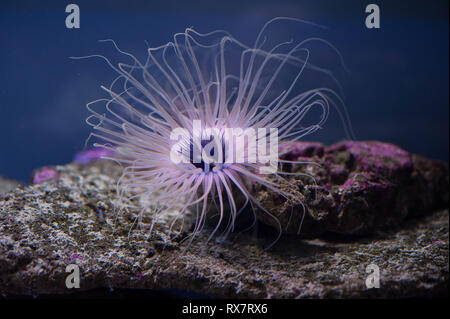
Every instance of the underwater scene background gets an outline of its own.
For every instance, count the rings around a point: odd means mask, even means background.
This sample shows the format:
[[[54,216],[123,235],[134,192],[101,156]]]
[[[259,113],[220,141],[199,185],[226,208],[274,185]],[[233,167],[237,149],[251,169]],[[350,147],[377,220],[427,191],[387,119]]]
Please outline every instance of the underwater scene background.
[[[196,298],[448,298],[448,193],[449,128],[448,1],[316,0],[128,1],[30,1],[0,1],[0,157],[0,298]],[[318,131],[287,147],[280,145],[275,164],[286,180],[253,174],[257,167],[194,161],[194,139],[185,134],[184,151],[189,151],[187,166],[169,164],[168,129],[201,117],[218,127],[265,123],[286,128],[289,117],[302,119],[291,136],[320,127]],[[135,65],[124,75],[128,95],[105,106],[97,113],[85,105],[111,96],[101,88],[112,86],[114,92],[124,93],[114,68],[119,62],[130,63],[131,54],[145,64],[145,72]],[[223,33],[194,37],[180,45],[169,57],[162,55],[146,64],[147,48],[160,47],[190,28],[202,33],[226,29],[234,38],[223,38]],[[114,149],[89,149],[95,141],[85,118],[93,114],[98,121],[89,122]],[[367,28],[367,6],[372,2],[380,8],[381,28]],[[68,28],[68,6],[80,8],[80,28]],[[109,161],[96,161],[102,154],[116,156],[126,169]],[[344,105],[354,130],[350,130],[338,115]],[[186,303],[177,302],[165,310],[185,314]],[[228,153],[229,140],[222,137],[219,150]],[[320,122],[307,123],[316,111],[318,107]],[[331,114],[323,126],[322,118],[331,103]],[[139,99],[141,94],[156,107],[148,106]],[[345,101],[334,103],[332,90]],[[235,46],[213,45],[226,40]],[[238,96],[230,84],[240,84]],[[312,69],[300,67],[307,60]],[[244,53],[253,52],[248,62]],[[248,67],[245,77],[238,72]],[[353,137],[358,141],[338,142]],[[129,97],[133,106],[126,111]]]
[[[339,76],[357,140],[377,140],[394,143],[413,153],[419,153],[432,158],[449,161],[448,141],[449,127],[448,1],[375,1],[381,9],[381,29],[368,29],[364,26],[366,1],[336,1],[330,0],[230,1],[72,1],[80,7],[80,29],[67,29],[65,25],[67,1],[31,1],[17,0],[0,2],[0,154],[0,176],[28,182],[32,170],[45,165],[64,164],[72,161],[75,153],[83,149],[91,128],[84,122],[88,114],[85,105],[91,101],[105,96],[99,85],[110,83],[115,77],[114,72],[100,59],[70,60],[70,56],[81,56],[99,53],[107,56],[116,54],[112,46],[98,41],[104,39],[114,39],[122,49],[144,59],[147,40],[150,46],[165,44],[175,33],[192,26],[199,32],[207,32],[218,29],[226,30],[245,43],[252,43],[255,36],[265,22],[276,16],[296,17],[326,26],[327,30],[322,31],[323,37],[335,45],[342,55],[349,71]],[[330,117],[323,130],[307,137],[307,140],[315,140],[330,144],[346,138],[340,122]]]

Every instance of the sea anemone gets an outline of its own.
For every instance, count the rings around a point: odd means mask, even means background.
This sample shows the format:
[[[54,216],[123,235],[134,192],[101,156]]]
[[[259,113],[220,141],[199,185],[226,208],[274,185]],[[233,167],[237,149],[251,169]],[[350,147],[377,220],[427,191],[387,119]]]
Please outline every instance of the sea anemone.
[[[252,184],[257,183],[289,200],[296,200],[282,187],[290,184],[281,168],[286,161],[280,159],[291,143],[321,128],[327,119],[330,110],[333,106],[345,121],[346,115],[341,98],[331,87],[314,86],[313,82],[302,80],[308,74],[324,75],[336,83],[331,72],[312,62],[312,47],[314,43],[327,47],[340,59],[340,55],[331,44],[320,38],[307,38],[301,41],[293,40],[271,44],[267,29],[282,21],[305,23],[293,18],[276,18],[265,24],[252,46],[245,45],[223,30],[202,34],[190,28],[174,35],[173,41],[155,48],[148,48],[146,61],[141,61],[119,48],[114,41],[108,39],[121,55],[132,62],[114,64],[102,55],[91,55],[103,58],[119,76],[107,87],[101,86],[111,97],[89,103],[87,107],[92,114],[86,121],[93,127],[93,135],[102,140],[95,145],[115,152],[110,158],[124,165],[123,173],[118,183],[118,190],[122,195],[126,191],[143,200],[140,215],[149,211],[154,221],[162,211],[172,208],[182,202],[181,213],[191,211],[195,216],[195,225],[189,237],[193,237],[203,229],[211,206],[218,216],[217,224],[210,234],[210,238],[222,228],[221,233],[224,237],[234,230],[237,215],[246,207],[251,211],[259,209],[270,215],[258,202],[252,194]],[[230,130],[235,129],[236,135],[229,135]]]

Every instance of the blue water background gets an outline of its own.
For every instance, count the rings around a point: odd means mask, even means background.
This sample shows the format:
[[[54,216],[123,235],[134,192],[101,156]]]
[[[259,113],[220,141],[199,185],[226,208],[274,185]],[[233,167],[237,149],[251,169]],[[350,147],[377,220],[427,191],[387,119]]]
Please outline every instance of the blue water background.
[[[381,7],[381,29],[369,31],[364,25],[364,8],[370,2],[325,0],[305,1],[235,1],[73,1],[81,8],[81,29],[71,31],[65,27],[67,1],[27,1],[17,0],[0,2],[0,176],[28,181],[32,170],[45,165],[69,163],[76,152],[83,148],[90,131],[85,119],[88,115],[85,104],[104,95],[99,85],[111,83],[115,75],[101,60],[72,61],[68,57],[113,52],[96,40],[112,38],[124,49],[143,59],[145,52],[145,40],[154,46],[168,42],[173,34],[191,26],[203,32],[219,29],[228,30],[237,38],[250,43],[263,23],[276,16],[291,16],[305,19],[327,26],[326,39],[338,47],[350,72],[340,79],[357,139],[386,141],[397,144],[409,151],[448,161],[449,157],[449,90],[448,1],[372,1]],[[345,137],[339,122],[330,120],[324,129],[309,139],[332,143]]]

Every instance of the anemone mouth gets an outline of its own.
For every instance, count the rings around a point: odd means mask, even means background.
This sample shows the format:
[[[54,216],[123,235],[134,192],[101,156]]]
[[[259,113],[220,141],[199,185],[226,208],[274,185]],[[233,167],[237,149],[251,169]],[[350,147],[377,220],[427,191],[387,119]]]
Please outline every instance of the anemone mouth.
[[[193,139],[190,140],[189,148],[189,161],[194,167],[202,169],[206,174],[212,171],[221,170],[227,167],[225,159],[228,154],[228,146],[223,136],[221,136],[219,142],[214,144],[214,145],[211,149],[207,151],[206,156],[212,160],[210,161],[206,161],[203,156],[196,156],[197,152],[199,155],[204,149],[206,147],[212,143],[214,143],[214,137],[210,137],[207,139],[201,139],[200,148],[195,144]]]
[[[231,146],[248,151],[248,144],[242,144],[238,147],[223,134],[222,128],[259,129],[273,128],[278,130],[276,150],[287,150],[287,145],[321,128],[327,120],[330,108],[334,108],[341,117],[345,130],[352,131],[342,99],[331,87],[321,85],[320,81],[305,81],[312,73],[328,79],[327,83],[338,83],[330,71],[313,62],[313,43],[325,46],[340,60],[340,55],[334,47],[323,39],[312,37],[298,41],[290,40],[270,44],[266,31],[274,24],[281,21],[294,22],[292,18],[276,18],[265,24],[252,46],[245,45],[223,30],[202,34],[190,28],[174,35],[173,41],[161,46],[148,49],[146,60],[142,62],[130,54],[121,50],[112,40],[108,40],[124,58],[130,59],[131,63],[114,63],[103,56],[92,55],[104,59],[109,66],[119,74],[110,86],[102,88],[110,95],[110,99],[100,99],[87,105],[91,115],[86,121],[93,127],[92,135],[101,141],[96,145],[117,151],[117,155],[111,158],[125,165],[117,188],[130,190],[137,196],[153,199],[141,211],[150,211],[156,216],[160,211],[174,206],[174,199],[185,201],[181,213],[196,205],[196,225],[193,231],[194,236],[203,228],[208,205],[216,205],[219,216],[218,226],[212,231],[212,235],[216,233],[220,224],[226,222],[226,234],[232,231],[236,217],[241,210],[235,200],[235,191],[243,195],[245,205],[250,204],[253,209],[263,210],[271,216],[253,197],[246,181],[250,180],[274,191],[288,200],[289,196],[278,183],[261,174],[262,163],[245,161],[228,163],[216,159],[219,154],[225,159],[233,153],[227,149]],[[198,158],[197,153],[212,142],[212,137],[195,142],[195,121],[199,121],[207,127],[220,129],[214,147],[208,155],[216,160],[206,161],[204,157]],[[176,162],[171,158],[174,142],[171,135],[178,129],[182,130],[178,151],[185,161]],[[284,183],[290,183],[283,178],[284,172],[276,170],[271,173]],[[313,121],[307,119],[314,109],[318,114]],[[269,132],[255,140],[269,138]],[[225,208],[229,211],[229,218],[225,221]]]

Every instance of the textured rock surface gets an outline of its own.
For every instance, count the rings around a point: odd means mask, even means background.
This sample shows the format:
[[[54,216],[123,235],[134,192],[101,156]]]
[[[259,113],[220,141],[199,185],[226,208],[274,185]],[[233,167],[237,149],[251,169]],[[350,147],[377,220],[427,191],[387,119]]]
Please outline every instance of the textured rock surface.
[[[12,190],[18,186],[19,184],[19,182],[9,179],[7,179],[0,177],[0,199],[8,192]]]
[[[327,147],[319,143],[296,143],[284,156],[286,160],[310,162],[310,164],[293,165],[287,164],[284,170],[294,173],[298,173],[302,175],[286,178],[291,183],[287,188],[303,205],[285,200],[275,193],[266,191],[256,186],[257,197],[280,222],[284,233],[297,234],[301,226],[301,235],[319,236],[329,232],[345,235],[367,235],[377,230],[398,225],[407,217],[419,216],[427,214],[437,209],[448,207],[449,189],[449,178],[448,167],[444,162],[430,160],[410,153],[392,144],[377,142],[343,142]],[[271,226],[278,227],[275,219],[260,211],[257,218]]]
[[[404,297],[448,295],[448,210],[444,209],[431,214],[432,203],[447,202],[439,187],[448,187],[448,174],[444,165],[417,157],[405,156],[399,170],[393,161],[386,172],[384,166],[369,169],[386,173],[389,179],[392,172],[398,172],[397,182],[417,172],[419,179],[424,179],[422,192],[428,194],[429,202],[420,197],[409,199],[423,204],[417,214],[410,213],[411,208],[401,219],[387,227],[375,228],[365,237],[340,237],[328,232],[320,232],[321,238],[300,239],[297,235],[284,235],[270,251],[263,250],[277,237],[277,233],[268,228],[258,227],[258,234],[243,233],[231,236],[225,243],[206,242],[207,232],[192,242],[179,243],[190,227],[190,218],[181,219],[176,211],[165,212],[155,224],[151,234],[147,229],[152,222],[146,213],[142,221],[142,229],[136,227],[137,203],[125,196],[121,199],[127,209],[119,213],[113,210],[118,198],[115,192],[115,182],[121,171],[116,165],[101,161],[87,165],[74,164],[55,167],[60,179],[46,181],[41,184],[17,188],[0,200],[0,294],[7,295],[67,294],[75,291],[66,287],[66,265],[78,263],[81,273],[81,284],[77,292],[101,287],[161,289],[178,288],[219,297],[293,298],[298,297]],[[354,160],[349,167],[338,163],[346,169],[338,183],[331,182],[331,190],[342,188],[353,195],[346,195],[365,199],[370,192],[361,190],[357,187],[373,187],[371,179],[362,183],[352,174],[362,160]],[[378,266],[381,274],[379,289],[366,289],[366,266],[372,263]],[[323,160],[335,152],[343,152],[343,163],[347,163],[350,151],[334,151],[324,148],[323,153],[309,153]],[[316,183],[323,185],[330,181],[330,176],[320,171]],[[378,162],[364,156],[364,165]],[[351,179],[357,181],[347,190],[345,184]],[[447,185],[435,183],[443,178],[447,178]],[[308,223],[306,217],[302,232]]]

